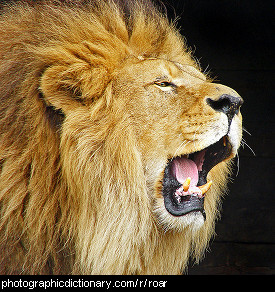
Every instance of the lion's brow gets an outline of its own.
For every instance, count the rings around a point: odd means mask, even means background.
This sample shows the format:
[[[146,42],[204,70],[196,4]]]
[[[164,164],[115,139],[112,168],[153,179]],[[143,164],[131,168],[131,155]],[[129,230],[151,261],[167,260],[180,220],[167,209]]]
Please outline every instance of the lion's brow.
[[[193,72],[191,72],[185,69],[185,65],[186,66],[194,68],[196,67],[193,67],[187,64],[182,64],[178,62],[173,61],[174,65],[179,69],[184,72],[190,75],[195,78],[197,78],[203,81],[206,81],[206,76],[205,78],[204,74],[199,71],[201,74],[201,76],[200,76],[197,74],[193,74]]]

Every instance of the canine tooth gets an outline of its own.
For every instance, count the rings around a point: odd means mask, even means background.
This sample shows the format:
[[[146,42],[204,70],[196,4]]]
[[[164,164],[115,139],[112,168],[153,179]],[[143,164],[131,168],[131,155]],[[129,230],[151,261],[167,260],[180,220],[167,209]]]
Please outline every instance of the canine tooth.
[[[210,181],[208,182],[204,185],[197,187],[201,190],[202,194],[202,195],[206,193],[208,191],[212,184],[212,181]]]
[[[186,193],[188,190],[191,182],[191,178],[190,177],[186,178],[186,179],[183,184],[182,187],[183,185],[183,189]]]
[[[226,138],[226,136],[223,136],[223,146],[225,147],[227,143]]]

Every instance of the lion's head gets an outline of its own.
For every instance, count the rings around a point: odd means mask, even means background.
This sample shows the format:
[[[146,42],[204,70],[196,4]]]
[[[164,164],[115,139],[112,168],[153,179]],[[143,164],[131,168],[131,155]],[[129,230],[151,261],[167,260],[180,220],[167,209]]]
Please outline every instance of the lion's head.
[[[233,89],[214,83],[202,73],[175,27],[147,1],[132,1],[127,5],[112,1],[70,2],[66,4],[50,1],[46,4],[32,5],[20,4],[5,10],[0,21],[0,89],[1,93],[0,118],[0,196],[1,218],[0,224],[2,273],[19,273],[180,273],[186,265],[189,255],[200,256],[213,232],[220,198],[224,190],[231,160],[236,154],[241,141],[242,125],[240,110],[242,99]]]

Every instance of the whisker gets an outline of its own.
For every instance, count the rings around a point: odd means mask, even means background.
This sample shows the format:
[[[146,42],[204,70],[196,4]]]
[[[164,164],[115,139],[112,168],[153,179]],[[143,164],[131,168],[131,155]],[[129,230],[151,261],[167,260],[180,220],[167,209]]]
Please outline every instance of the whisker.
[[[237,178],[239,174],[240,164],[239,166],[240,159],[239,158],[239,154],[238,153],[236,154],[237,160],[237,171],[236,176]]]
[[[184,147],[182,148],[183,150],[186,146],[186,145],[190,143],[192,141],[186,141],[188,142],[184,141],[179,145],[179,146],[174,153],[173,157],[176,157],[176,154],[181,147]]]
[[[204,70],[203,73],[204,74],[206,74],[207,75],[209,67],[209,63]]]
[[[243,131],[247,133],[248,135],[252,136],[252,135],[248,130],[243,127]]]
[[[246,143],[244,139],[243,138],[241,142],[244,149],[244,145],[245,147],[246,145],[255,157],[256,155],[253,149]]]

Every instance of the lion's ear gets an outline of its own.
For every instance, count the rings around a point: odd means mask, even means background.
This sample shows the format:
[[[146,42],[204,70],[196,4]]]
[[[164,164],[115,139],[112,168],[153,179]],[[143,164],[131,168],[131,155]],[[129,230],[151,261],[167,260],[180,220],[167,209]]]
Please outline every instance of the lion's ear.
[[[68,69],[68,67],[61,65],[56,65],[50,67],[46,69],[42,75],[40,82],[40,89],[43,95],[43,97],[47,105],[52,106],[57,109],[60,110],[66,114],[69,111],[73,110],[77,107],[81,106],[82,98],[82,94],[81,90],[80,85],[74,77],[72,73]]]

